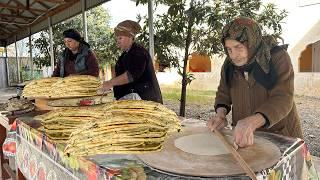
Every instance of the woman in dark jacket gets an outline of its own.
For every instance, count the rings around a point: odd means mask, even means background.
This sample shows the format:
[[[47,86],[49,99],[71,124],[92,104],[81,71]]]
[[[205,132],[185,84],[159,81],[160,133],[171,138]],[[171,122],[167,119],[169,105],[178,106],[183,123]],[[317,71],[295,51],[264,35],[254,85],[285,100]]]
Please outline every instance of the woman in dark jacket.
[[[95,55],[90,48],[90,45],[84,41],[79,32],[73,29],[69,29],[63,32],[65,46],[66,46],[65,50],[63,51],[58,63],[53,72],[53,77],[65,77],[73,74],[82,75],[89,75],[98,77],[99,73],[99,68],[97,60]]]
[[[162,98],[160,88],[156,77],[154,68],[152,60],[148,52],[145,48],[138,44],[134,42],[134,38],[136,34],[140,32],[141,28],[137,22],[127,20],[118,24],[115,28],[115,34],[118,46],[123,52],[119,58],[116,64],[115,69],[116,77],[108,81],[104,81],[102,90],[107,90],[113,87],[114,95],[117,100],[122,99],[130,99],[130,95],[134,94],[139,96],[143,100],[148,100],[157,102],[162,103]]]

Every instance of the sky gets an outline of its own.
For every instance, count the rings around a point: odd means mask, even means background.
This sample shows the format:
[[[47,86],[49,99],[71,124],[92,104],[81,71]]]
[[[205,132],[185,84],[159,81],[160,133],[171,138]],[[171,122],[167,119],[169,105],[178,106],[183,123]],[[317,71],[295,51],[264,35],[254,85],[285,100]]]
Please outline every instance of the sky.
[[[137,15],[139,14],[143,16],[148,14],[148,5],[142,5],[136,6],[135,2],[131,0],[113,0],[103,4],[102,6],[107,9],[111,16],[111,24],[110,24],[112,28],[116,26],[119,23],[125,20],[137,20]],[[157,14],[162,14],[168,10],[165,6],[159,6],[154,16]]]
[[[111,0],[111,1],[104,3],[102,6],[107,9],[111,16],[111,24],[110,24],[112,28],[116,26],[119,23],[125,20],[132,20],[136,21],[137,19],[137,14],[146,15],[148,12],[148,7],[147,5],[141,6],[140,4],[137,8],[136,5],[136,3],[130,0]]]
[[[288,17],[284,20],[286,21],[283,25],[283,32],[282,37],[284,38],[285,42],[289,44],[289,50],[294,47],[295,44],[299,42],[299,41],[304,35],[304,34],[308,32],[313,25],[320,21],[320,10],[319,12],[320,6],[320,0],[268,0],[264,0],[265,3],[270,2],[276,4],[279,9],[286,9],[288,12]],[[306,6],[308,4],[315,4],[316,5]]]
[[[283,29],[282,37],[284,38],[285,43],[289,43],[289,49],[293,47],[303,36],[310,28],[320,20],[320,4],[309,6],[302,6],[304,5],[311,4],[320,3],[320,0],[263,0],[264,4],[270,2],[276,4],[279,9],[286,9],[288,12],[288,16],[285,20],[286,22],[282,25]],[[110,13],[112,18],[111,21],[111,27],[114,27],[120,22],[127,19],[136,20],[136,15],[139,14],[146,15],[148,10],[147,5],[135,7],[135,3],[131,0],[113,0],[108,2],[103,5]]]

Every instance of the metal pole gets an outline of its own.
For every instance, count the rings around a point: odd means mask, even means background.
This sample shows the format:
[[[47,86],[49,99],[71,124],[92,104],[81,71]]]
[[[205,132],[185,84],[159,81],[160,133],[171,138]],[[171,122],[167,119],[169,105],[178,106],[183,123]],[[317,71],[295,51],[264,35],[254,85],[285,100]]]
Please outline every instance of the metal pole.
[[[7,80],[7,84],[8,88],[10,85],[10,81],[9,77],[10,79],[9,72],[9,65],[8,61],[9,59],[8,58],[7,45],[5,45],[5,51],[6,57],[5,55],[6,62],[6,66]]]
[[[20,70],[20,62],[18,58],[18,54],[17,43],[17,36],[15,36],[15,46],[16,56],[16,60],[17,66],[16,67],[18,79],[18,83],[21,83]]]
[[[82,16],[83,22],[83,26],[84,38],[87,43],[88,41],[88,36],[87,27],[87,23],[86,8],[86,0],[81,0]]]
[[[152,59],[154,59],[154,37],[153,20],[153,0],[148,0],[148,16],[149,32],[149,52]]]
[[[106,71],[105,72],[106,75],[105,80],[109,80],[108,71],[108,65],[106,63],[105,68]]]
[[[48,18],[49,28],[49,35],[50,49],[51,65],[51,70],[50,74],[51,72],[50,77],[52,74],[55,66],[54,57],[53,42],[53,32],[51,22],[51,17]]]
[[[33,63],[32,48],[32,41],[31,28],[29,28],[29,45],[30,59],[29,65],[30,65],[31,74],[31,78],[32,80],[34,76],[33,73]]]

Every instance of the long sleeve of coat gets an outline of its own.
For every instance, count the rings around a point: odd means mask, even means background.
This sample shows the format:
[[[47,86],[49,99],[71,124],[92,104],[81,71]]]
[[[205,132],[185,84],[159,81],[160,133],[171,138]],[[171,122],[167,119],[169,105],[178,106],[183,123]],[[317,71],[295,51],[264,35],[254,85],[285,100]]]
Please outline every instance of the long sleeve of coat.
[[[60,77],[60,62],[59,60],[55,67],[53,72],[52,77]]]
[[[256,111],[264,114],[268,119],[270,124],[269,127],[271,127],[287,116],[291,110],[293,106],[294,88],[294,73],[290,58],[287,52],[282,51],[282,53],[278,53],[273,57],[272,57],[275,69],[276,69],[278,78],[277,82],[274,88],[269,91],[269,97]]]
[[[230,90],[226,83],[225,76],[223,68],[224,69],[222,66],[220,82],[216,93],[215,102],[215,110],[220,107],[225,107],[229,113],[229,110],[230,112],[232,102],[231,99]]]

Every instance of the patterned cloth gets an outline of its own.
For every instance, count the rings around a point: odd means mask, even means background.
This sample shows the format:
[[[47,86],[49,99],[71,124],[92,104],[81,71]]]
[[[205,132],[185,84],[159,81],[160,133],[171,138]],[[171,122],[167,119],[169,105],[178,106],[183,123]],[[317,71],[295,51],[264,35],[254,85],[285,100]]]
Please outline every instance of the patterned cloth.
[[[4,156],[11,157],[15,157],[16,151],[16,130],[17,126],[16,121],[11,125],[11,127],[3,144],[2,148]]]

